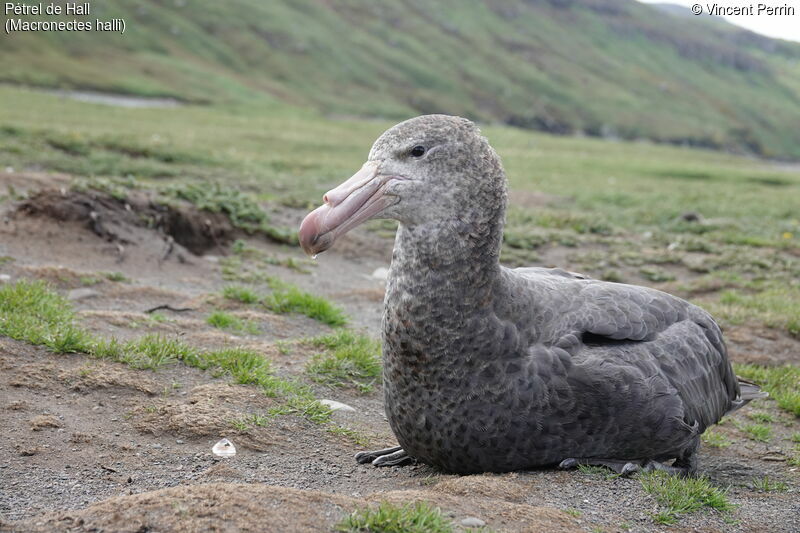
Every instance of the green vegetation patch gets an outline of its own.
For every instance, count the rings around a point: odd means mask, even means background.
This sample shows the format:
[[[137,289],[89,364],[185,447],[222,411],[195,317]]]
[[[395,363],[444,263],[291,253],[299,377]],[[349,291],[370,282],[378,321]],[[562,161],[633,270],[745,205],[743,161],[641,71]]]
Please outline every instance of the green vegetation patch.
[[[252,198],[238,190],[230,187],[223,187],[218,184],[188,184],[182,183],[168,186],[163,191],[164,195],[169,198],[181,199],[193,204],[200,209],[215,213],[222,213],[228,216],[234,226],[251,232],[260,229],[268,223],[268,216]]]
[[[371,440],[361,432],[339,425],[330,423],[327,430],[331,434],[347,438],[356,445],[360,447],[369,447]]]
[[[272,291],[264,297],[254,289],[244,285],[230,285],[223,288],[223,298],[247,304],[261,303],[266,309],[279,314],[296,313],[304,315],[333,327],[342,326],[347,323],[347,318],[343,310],[326,299],[312,294],[302,290],[298,287],[269,276],[262,276],[259,280],[267,283]]]
[[[770,394],[771,398],[776,401],[779,407],[800,417],[800,367],[793,365],[786,365],[774,367],[768,367],[751,364],[734,364],[734,368],[737,374],[743,378],[754,381]]]
[[[451,533],[455,531],[452,523],[443,516],[441,509],[424,502],[410,503],[400,506],[386,502],[381,502],[376,508],[366,508],[355,511],[345,518],[336,526],[336,530],[341,532],[356,533],[370,532],[377,533]]]
[[[130,282],[131,280],[126,276],[122,273],[118,272],[105,272],[101,274],[108,280],[115,282]]]
[[[218,310],[213,312],[207,317],[206,322],[210,325],[217,328],[232,331],[239,333],[247,333],[253,335],[259,334],[259,329],[257,324],[250,320],[245,320],[227,312]]]
[[[639,480],[644,490],[655,498],[662,509],[653,516],[656,523],[669,524],[675,523],[680,515],[697,511],[705,507],[719,511],[730,511],[734,506],[727,501],[727,489],[721,489],[712,485],[706,477],[692,478],[683,478],[670,475],[664,472],[655,471],[639,475]]]
[[[219,375],[229,375],[239,383],[257,385],[267,396],[281,399],[285,402],[270,414],[299,414],[314,422],[323,423],[329,420],[331,410],[319,403],[307,386],[275,376],[268,361],[260,353],[242,348],[230,348],[208,351],[197,349],[177,339],[151,334],[126,342],[94,336],[75,324],[74,312],[69,302],[41,281],[22,281],[0,287],[0,334],[36,345],[42,345],[57,353],[82,353],[127,364],[135,368],[155,370],[169,363],[178,362],[204,370],[210,369]]]
[[[167,186],[160,191],[165,197],[184,200],[194,205],[199,209],[215,213],[221,213],[226,215],[234,226],[250,233],[261,232],[275,241],[290,244],[298,244],[298,238],[294,229],[277,227],[270,224],[269,217],[253,197],[229,186],[223,186],[218,183],[189,184],[181,183]]]
[[[800,286],[787,285],[770,287],[754,292],[746,292],[739,290],[726,290],[719,297],[719,308],[720,314],[737,323],[756,317],[769,327],[785,330],[793,336],[800,338]]]
[[[719,448],[725,448],[731,445],[732,441],[724,435],[716,432],[712,430],[708,430],[702,434],[701,438],[703,443],[709,446]]]
[[[263,305],[272,312],[279,313],[299,313],[334,327],[346,325],[347,321],[346,313],[326,299],[304,291],[293,285],[278,280],[273,277],[267,280],[273,292],[263,299]]]
[[[224,298],[246,304],[252,304],[258,302],[261,298],[259,294],[252,289],[252,288],[240,285],[228,285],[223,288],[222,293]]]
[[[750,412],[747,416],[751,419],[757,422],[762,423],[771,423],[775,422],[775,417],[771,414],[763,412]]]
[[[590,465],[586,465],[580,464],[578,467],[578,471],[585,475],[595,477],[599,477],[603,479],[608,480],[615,479],[622,476],[617,474],[608,468],[603,466]]]
[[[785,492],[788,490],[788,486],[785,482],[772,479],[768,476],[764,476],[763,478],[752,478],[752,485],[754,489],[763,492]]]
[[[22,280],[15,283],[0,287],[0,334],[19,340],[23,340],[35,345],[43,345],[57,353],[87,352],[91,339],[90,335],[74,323],[74,313],[69,302],[47,286],[44,282]]]
[[[771,435],[771,429],[767,426],[759,424],[750,424],[741,426],[741,430],[745,432],[748,437],[753,440],[761,442],[769,442]]]
[[[306,370],[315,381],[333,386],[353,386],[362,392],[370,392],[381,374],[380,343],[373,339],[346,329],[340,329],[332,333],[314,338],[307,341],[313,346],[320,348],[325,348],[325,352],[316,354],[308,364]]]

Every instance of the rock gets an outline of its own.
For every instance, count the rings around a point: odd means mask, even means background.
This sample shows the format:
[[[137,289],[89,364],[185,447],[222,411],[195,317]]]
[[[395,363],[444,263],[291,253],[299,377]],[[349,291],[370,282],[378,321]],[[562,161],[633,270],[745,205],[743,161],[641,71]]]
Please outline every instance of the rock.
[[[389,269],[385,267],[379,267],[373,271],[372,276],[374,278],[379,279],[384,281],[387,280],[388,276]]]
[[[486,522],[478,518],[474,517],[468,517],[460,521],[463,527],[474,528],[484,527],[486,524]]]
[[[6,283],[10,281],[11,280],[11,276],[7,274],[0,274],[0,283]]]
[[[88,288],[80,288],[69,291],[67,298],[71,301],[76,301],[96,297],[100,294],[98,291]]]
[[[703,222],[703,218],[701,214],[697,212],[693,211],[688,211],[681,214],[680,217],[683,221],[692,222]]]
[[[355,412],[356,409],[346,404],[337,401],[326,399],[322,399],[324,400],[320,400],[320,403],[329,407],[333,411],[338,411]]]

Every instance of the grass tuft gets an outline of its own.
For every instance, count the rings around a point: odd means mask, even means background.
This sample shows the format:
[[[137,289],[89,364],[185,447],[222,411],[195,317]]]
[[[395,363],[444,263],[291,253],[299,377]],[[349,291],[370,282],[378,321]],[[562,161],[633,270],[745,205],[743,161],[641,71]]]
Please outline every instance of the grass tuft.
[[[196,350],[178,339],[170,338],[157,334],[149,334],[121,346],[117,360],[129,364],[135,368],[155,370],[169,363],[186,358]],[[109,354],[114,353],[110,350],[106,350]]]
[[[247,304],[252,304],[258,302],[260,298],[258,294],[251,288],[239,285],[229,285],[223,288],[223,297],[227,299]]]
[[[720,433],[715,432],[711,430],[708,430],[702,434],[701,437],[703,443],[709,446],[719,448],[725,448],[731,445],[733,442],[724,435]]]
[[[330,424],[327,430],[331,434],[348,438],[352,442],[356,445],[363,448],[368,447],[370,443],[370,439],[360,432],[340,425]]]
[[[176,184],[166,187],[163,192],[166,196],[187,201],[200,209],[215,213],[222,213],[228,216],[234,226],[252,232],[266,226],[268,222],[268,217],[265,211],[249,196],[233,188],[223,187],[219,183],[209,184]]]
[[[754,489],[763,492],[785,492],[788,490],[788,486],[785,482],[772,480],[767,475],[762,478],[752,478],[752,485]]]
[[[587,465],[580,464],[578,467],[578,471],[585,475],[595,477],[599,477],[608,480],[615,479],[621,477],[620,475],[615,473],[607,467],[601,466],[591,465]]]
[[[741,427],[741,430],[745,432],[750,439],[760,442],[769,442],[771,435],[771,430],[769,427],[759,424],[749,424]]]
[[[734,508],[727,500],[727,489],[721,489],[712,485],[706,477],[692,478],[683,478],[671,475],[658,471],[640,474],[639,479],[644,490],[653,496],[663,509],[653,515],[654,521],[661,524],[671,524],[677,521],[680,515],[693,512],[705,507],[721,511],[728,511]]]
[[[223,311],[215,311],[207,317],[206,322],[210,325],[217,328],[242,333],[247,333],[252,335],[256,335],[260,332],[258,326],[255,322],[248,320],[244,320],[230,313]]]
[[[198,360],[199,366],[218,367],[235,379],[238,384],[255,384],[261,386],[271,396],[276,396],[274,384],[275,378],[272,373],[270,362],[259,353],[252,350],[241,348],[227,348],[198,354]]]
[[[44,345],[56,353],[70,353],[86,351],[90,343],[90,335],[74,324],[74,313],[69,302],[53,290],[44,282],[22,280],[12,284],[0,287],[0,334],[19,340],[23,340],[36,345]]]
[[[779,407],[792,413],[800,417],[800,366],[788,365],[773,367],[767,367],[751,364],[733,364],[737,375],[760,384],[777,403]]]
[[[720,295],[719,302],[722,307],[726,307],[734,313],[738,313],[747,316],[757,316],[769,327],[784,329],[793,336],[800,337],[800,305],[797,299],[800,294],[800,290],[795,286],[790,285],[785,287],[770,287],[754,293],[732,290],[725,291]]]
[[[313,346],[326,349],[325,353],[316,354],[308,364],[306,370],[315,381],[333,386],[355,386],[360,392],[368,392],[372,390],[374,384],[379,378],[381,373],[380,350],[380,343],[366,336],[344,329],[340,329],[332,333],[314,338],[307,341]]]
[[[270,294],[262,298],[254,289],[241,285],[229,285],[223,288],[223,298],[247,304],[260,302],[269,310],[277,314],[295,313],[302,314],[334,327],[342,326],[347,323],[347,317],[341,309],[324,298],[306,292],[293,285],[272,277],[262,277],[258,279],[267,283],[272,290]]]
[[[424,502],[410,503],[400,506],[386,502],[382,502],[375,508],[366,508],[355,511],[346,517],[336,526],[336,530],[342,532],[421,533],[451,533],[455,531],[452,523],[445,518],[440,509]]]
[[[131,280],[126,276],[122,273],[118,272],[105,272],[101,274],[108,280],[116,282],[130,282]]]
[[[771,414],[763,412],[752,412],[748,413],[748,417],[753,420],[760,423],[771,423],[775,422],[775,417]]]
[[[343,326],[348,322],[346,316],[340,308],[323,298],[301,290],[297,287],[278,280],[274,278],[269,278],[268,282],[273,291],[270,295],[264,298],[263,303],[266,308],[276,313],[299,313],[334,327]]]

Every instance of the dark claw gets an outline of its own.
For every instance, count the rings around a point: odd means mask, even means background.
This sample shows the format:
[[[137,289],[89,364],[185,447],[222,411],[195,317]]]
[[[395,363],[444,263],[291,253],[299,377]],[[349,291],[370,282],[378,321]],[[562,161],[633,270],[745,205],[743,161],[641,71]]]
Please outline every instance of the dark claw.
[[[567,458],[559,463],[558,468],[563,470],[567,470],[576,468],[579,464],[578,460],[574,458]]]
[[[635,462],[630,462],[622,460],[587,458],[568,458],[561,461],[557,468],[566,470],[575,468],[581,465],[601,466],[609,469],[615,473],[622,476],[629,476],[634,473],[640,471],[641,465]]]
[[[381,456],[372,461],[373,466],[379,467],[384,466],[397,466],[414,461],[404,450],[400,449],[399,451],[391,454]]]
[[[629,462],[624,465],[618,473],[623,477],[628,477],[642,470],[642,467],[638,464]]]
[[[641,469],[646,472],[656,471],[662,471],[672,475],[683,477],[688,477],[694,474],[694,471],[689,467],[670,465],[666,465],[656,461],[648,461]]]
[[[403,461],[396,462],[399,459],[403,459],[408,457],[400,446],[378,450],[355,453],[355,460],[360,464],[364,464],[371,463],[376,466],[390,466],[394,464],[398,464]]]

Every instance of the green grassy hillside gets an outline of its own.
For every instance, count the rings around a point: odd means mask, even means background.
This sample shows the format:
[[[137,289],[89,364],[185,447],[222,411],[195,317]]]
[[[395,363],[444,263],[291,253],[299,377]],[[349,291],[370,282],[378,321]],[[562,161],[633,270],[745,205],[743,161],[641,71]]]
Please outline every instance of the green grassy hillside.
[[[93,3],[91,18],[123,17],[128,25],[124,35],[97,33],[17,33],[0,37],[0,81],[50,87],[88,88],[145,95],[169,95],[196,102],[228,103],[244,101],[309,106],[327,114],[398,118],[425,112],[445,112],[552,132],[638,138],[746,151],[768,156],[800,158],[800,46],[769,39],[706,20],[674,16],[632,1],[592,0],[511,1],[449,0],[433,3],[420,0],[269,0],[193,1],[143,0],[136,2]]]
[[[800,222],[797,215],[800,173],[757,159],[704,150],[583,138],[566,138],[495,125],[482,129],[503,159],[511,190],[502,261],[512,265],[542,264],[572,268],[600,279],[657,285],[706,306],[727,325],[753,322],[800,337]],[[16,88],[0,87],[0,140],[0,172],[55,171],[75,176],[74,187],[103,189],[121,198],[137,189],[154,190],[167,199],[207,190],[202,204],[248,207],[240,195],[273,205],[314,208],[325,191],[338,184],[362,164],[374,139],[392,123],[388,121],[331,119],[284,106],[258,110],[245,105],[180,107],[169,109],[128,109],[85,103]],[[0,178],[0,205],[18,194]],[[392,237],[392,225],[374,221],[371,230]],[[699,213],[700,221],[684,218],[684,213]]]

